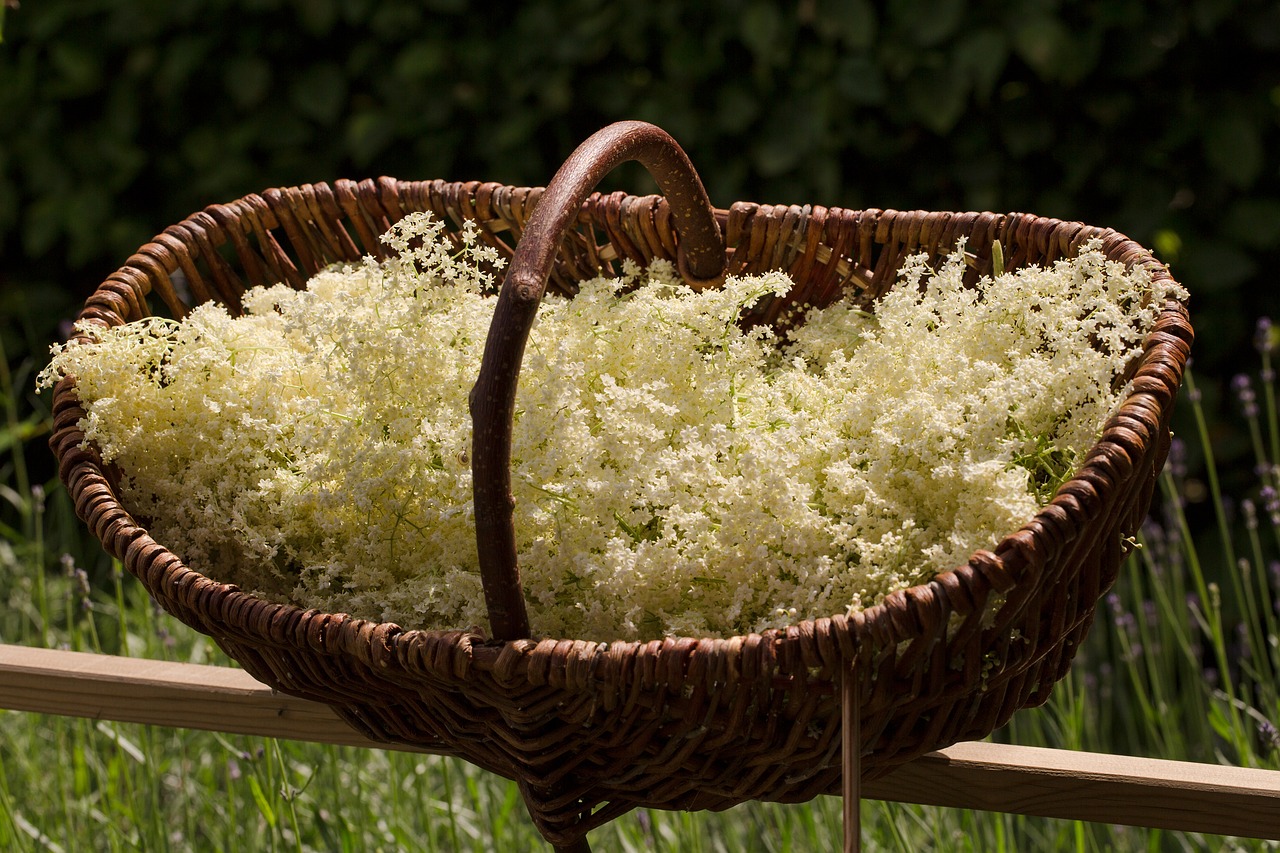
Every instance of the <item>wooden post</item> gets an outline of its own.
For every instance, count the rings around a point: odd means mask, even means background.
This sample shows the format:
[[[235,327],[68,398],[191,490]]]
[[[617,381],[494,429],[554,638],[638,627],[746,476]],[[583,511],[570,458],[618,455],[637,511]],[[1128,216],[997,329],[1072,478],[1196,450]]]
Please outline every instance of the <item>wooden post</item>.
[[[844,853],[860,853],[860,824],[861,775],[860,768],[860,706],[852,662],[842,676],[842,741]]]

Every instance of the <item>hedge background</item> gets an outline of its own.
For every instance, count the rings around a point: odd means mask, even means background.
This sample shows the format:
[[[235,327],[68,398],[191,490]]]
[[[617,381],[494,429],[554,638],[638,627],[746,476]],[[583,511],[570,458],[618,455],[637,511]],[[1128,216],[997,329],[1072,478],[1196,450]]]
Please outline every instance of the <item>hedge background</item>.
[[[534,0],[501,15],[492,5],[448,0],[28,0],[7,13],[0,62],[0,323],[9,360],[40,354],[88,291],[152,234],[205,205],[269,187],[345,177],[474,178],[529,185],[543,184],[577,143],[610,120],[639,117],[662,125],[686,147],[718,207],[740,200],[853,207],[1020,210],[1114,227],[1158,251],[1193,293],[1197,369],[1214,417],[1230,406],[1220,392],[1233,372],[1255,367],[1250,341],[1256,317],[1280,312],[1270,273],[1280,254],[1280,3],[1215,0],[969,3],[953,0],[749,2],[661,3],[638,0]],[[612,178],[612,188],[652,191],[638,168]],[[1228,458],[1243,439],[1219,417],[1214,426]]]

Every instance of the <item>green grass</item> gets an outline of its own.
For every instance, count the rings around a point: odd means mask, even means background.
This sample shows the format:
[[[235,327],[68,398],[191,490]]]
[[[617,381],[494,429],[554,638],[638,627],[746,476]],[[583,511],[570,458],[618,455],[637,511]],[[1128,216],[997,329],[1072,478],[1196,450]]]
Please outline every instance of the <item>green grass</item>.
[[[454,759],[0,711],[0,849],[23,851],[140,850],[321,851],[546,849],[533,829],[514,784]],[[1221,495],[1211,467],[1204,490],[1183,471],[1176,457],[1162,478],[1158,509],[1112,595],[1100,606],[1097,623],[1074,668],[1043,708],[1021,712],[996,738],[1013,743],[1280,769],[1277,611],[1280,576],[1280,507],[1275,506],[1277,423],[1269,362],[1254,387],[1261,411],[1246,410],[1258,464],[1258,482],[1250,495]],[[233,666],[210,640],[155,609],[139,585],[108,561],[78,523],[57,480],[35,483],[23,447],[44,442],[48,417],[27,396],[32,370],[0,364],[0,406],[0,642]],[[869,850],[1275,850],[1276,844],[990,813],[863,802],[863,846]],[[638,810],[590,834],[595,850],[796,851],[838,849],[842,831],[840,800],[826,796],[805,805],[748,804],[726,812],[689,814]],[[1210,497],[1210,533],[1193,541],[1184,495],[1203,491]],[[1190,421],[1208,433],[1197,398],[1189,393],[1183,403]]]

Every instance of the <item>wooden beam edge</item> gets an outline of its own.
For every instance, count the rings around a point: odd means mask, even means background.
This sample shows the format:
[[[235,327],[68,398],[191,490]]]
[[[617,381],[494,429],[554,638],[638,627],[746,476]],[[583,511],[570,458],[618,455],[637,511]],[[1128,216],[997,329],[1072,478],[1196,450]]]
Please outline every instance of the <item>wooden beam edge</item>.
[[[230,667],[202,665],[57,650],[0,645],[0,709],[281,738],[352,746],[389,748],[374,742],[347,725],[330,706],[276,692],[242,670]],[[408,751],[421,751],[396,745],[391,747]]]
[[[861,786],[864,798],[1256,838],[1280,838],[1280,771],[976,742],[959,744],[921,757]],[[368,739],[351,728],[327,705],[277,693],[236,668],[137,659],[0,644],[0,709],[255,735],[362,747],[422,751]]]
[[[1280,839],[1280,771],[971,741],[925,755],[876,780],[863,784],[864,797],[886,800],[1241,837]]]

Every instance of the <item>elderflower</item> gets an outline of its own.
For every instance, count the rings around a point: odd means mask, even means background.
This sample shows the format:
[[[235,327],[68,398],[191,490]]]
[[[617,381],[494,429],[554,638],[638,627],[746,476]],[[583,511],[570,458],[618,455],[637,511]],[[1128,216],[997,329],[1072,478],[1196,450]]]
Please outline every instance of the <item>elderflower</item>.
[[[1171,291],[1087,248],[1077,258],[997,276],[967,288],[959,250],[936,270],[914,257],[872,315],[846,302],[813,312],[783,339],[768,327],[741,328],[737,319],[760,299],[786,294],[792,283],[782,272],[727,280],[723,288],[694,292],[663,262],[582,283],[575,299],[546,298],[527,346],[514,423],[512,462],[519,563],[535,633],[600,639],[739,634],[860,608],[957,565],[1029,520],[1085,453],[1125,391],[1120,379]],[[471,222],[452,238],[426,213],[405,218],[384,237],[394,256],[326,270],[299,292],[282,285],[249,291],[241,318],[207,302],[180,323],[152,318],[113,329],[81,325],[87,343],[57,347],[41,384],[73,375],[86,410],[84,433],[122,473],[122,500],[156,537],[204,573],[275,600],[425,628],[462,628],[487,621],[474,538],[467,397],[479,366],[492,310],[497,253],[480,243]]]

